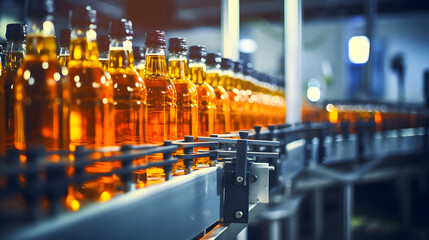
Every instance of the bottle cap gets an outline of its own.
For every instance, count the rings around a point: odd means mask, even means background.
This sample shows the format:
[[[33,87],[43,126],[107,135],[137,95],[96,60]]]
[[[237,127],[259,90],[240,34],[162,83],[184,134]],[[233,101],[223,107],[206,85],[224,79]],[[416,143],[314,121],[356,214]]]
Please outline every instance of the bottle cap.
[[[124,19],[120,19],[122,20],[115,20],[110,23],[110,25],[109,34],[111,38],[124,37],[128,37],[133,35],[132,23],[130,20]]]
[[[97,35],[97,41],[98,47],[100,52],[105,52],[109,51],[110,39],[111,38],[107,35]]]
[[[12,41],[25,41],[26,39],[26,33],[27,25],[25,24],[8,24],[6,27],[6,33],[5,35],[7,40],[11,42]]]
[[[164,46],[166,45],[165,36],[165,32],[161,30],[154,30],[148,32],[146,38],[146,46],[151,45],[159,45]]]
[[[180,37],[176,38],[170,38],[169,41],[169,46],[168,50],[171,52],[180,52],[187,51],[187,49],[186,38]]]
[[[253,75],[252,74],[253,69],[251,68],[253,67],[251,63],[248,63],[244,65],[244,69],[243,71],[244,75],[249,76]]]
[[[54,5],[53,0],[26,0],[26,7],[25,5],[26,12],[26,16],[30,18],[44,18],[53,14],[54,10]]]
[[[97,11],[91,8],[93,7],[87,6],[84,8],[77,8],[69,11],[69,19],[70,27],[86,27],[93,24],[96,24],[97,20]]]
[[[68,29],[61,29],[60,31],[59,42],[59,46],[62,47],[69,47],[70,43],[70,39],[71,31],[68,27]]]
[[[137,62],[141,61],[145,59],[145,50],[144,46],[133,46],[133,50],[134,60]]]
[[[234,62],[234,72],[239,73],[243,73],[243,61],[241,60]]]
[[[206,65],[208,66],[217,67],[215,66],[220,65],[222,60],[221,55],[220,53],[209,53],[207,54]]]
[[[189,59],[199,59],[203,58],[205,59],[207,55],[205,46],[203,45],[194,45],[189,48]]]
[[[234,62],[230,59],[226,58],[222,58],[221,61],[221,69],[224,70],[234,70]]]

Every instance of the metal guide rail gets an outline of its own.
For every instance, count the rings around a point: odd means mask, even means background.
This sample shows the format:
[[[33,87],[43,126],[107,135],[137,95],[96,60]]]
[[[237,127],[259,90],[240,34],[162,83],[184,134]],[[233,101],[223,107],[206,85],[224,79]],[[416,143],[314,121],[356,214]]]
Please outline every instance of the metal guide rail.
[[[252,131],[201,137],[196,142],[191,135],[180,141],[165,141],[162,146],[148,145],[128,145],[97,149],[79,147],[73,152],[53,152],[38,148],[29,149],[25,154],[12,150],[2,162],[0,169],[0,239],[24,239],[30,237],[36,239],[81,238],[121,238],[125,235],[130,238],[144,237],[159,239],[187,239],[204,236],[212,238],[223,238],[225,233],[237,232],[245,226],[238,223],[247,223],[259,213],[269,201],[269,195],[283,187],[286,175],[290,175],[285,168],[293,151],[287,147],[290,142],[304,141],[304,151],[298,155],[303,159],[302,169],[314,164],[321,165],[329,164],[331,150],[326,144],[327,139],[348,139],[353,124],[355,152],[352,160],[362,161],[367,158],[364,150],[368,139],[373,137],[377,129],[374,121],[359,121],[352,124],[345,122],[339,124],[323,123],[313,123],[273,125],[266,128],[256,127]],[[118,176],[120,183],[116,191],[120,192],[109,201],[102,204],[92,200],[75,213],[64,209],[64,200],[71,186],[79,186],[85,182],[113,175]],[[138,189],[134,173],[154,167],[163,168],[165,182]],[[409,126],[403,123],[383,122],[380,127],[383,132],[412,127],[423,129],[424,147],[428,146],[428,120],[417,126]],[[104,172],[88,173],[85,169],[95,163],[120,163],[119,167]],[[203,157],[210,159],[210,165],[194,168],[194,160]],[[154,154],[163,154],[162,161],[135,161]],[[173,172],[178,159],[183,160],[184,169]],[[21,160],[23,155],[26,160],[24,165]],[[144,181],[148,181],[147,176],[143,175]],[[313,139],[319,140],[314,144]],[[71,175],[69,169],[73,169]]]
[[[124,232],[131,236],[155,236],[166,239],[175,238],[193,238],[221,219],[225,222],[248,222],[248,210],[249,202],[268,202],[268,164],[260,161],[269,158],[278,158],[278,152],[249,152],[247,146],[280,146],[278,141],[248,140],[248,132],[212,137],[210,141],[201,137],[197,143],[190,135],[181,141],[165,141],[162,146],[148,145],[127,145],[94,149],[79,147],[74,152],[62,151],[47,151],[43,148],[33,148],[24,153],[15,150],[10,152],[2,162],[0,170],[0,238],[21,239],[29,237],[39,239],[102,236],[109,238],[123,236]],[[89,201],[77,212],[65,211],[64,200],[70,191],[70,187],[78,187],[86,182],[95,180],[116,175],[119,180],[116,196],[107,202],[98,204],[97,200]],[[155,167],[164,168],[164,182],[137,190],[134,173]],[[120,166],[104,171],[90,173],[85,169],[99,163],[114,163]],[[194,168],[193,161],[198,158],[210,158],[210,165]],[[137,161],[155,154],[163,154],[162,161]],[[173,172],[173,168],[179,159],[183,160],[184,169]],[[230,192],[237,188],[242,190],[241,194],[231,196]],[[165,231],[164,227],[169,224],[172,231]],[[150,181],[146,174],[145,183]],[[207,147],[208,151],[198,150]],[[224,184],[232,180],[233,184]]]

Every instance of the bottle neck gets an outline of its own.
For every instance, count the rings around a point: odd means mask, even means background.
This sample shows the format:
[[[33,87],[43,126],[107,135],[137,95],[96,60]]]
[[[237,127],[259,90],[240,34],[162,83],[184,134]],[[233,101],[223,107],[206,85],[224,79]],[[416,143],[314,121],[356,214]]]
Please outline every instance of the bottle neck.
[[[29,29],[27,36],[26,44],[27,43],[26,55],[31,56],[35,56],[46,57],[50,59],[56,59],[56,49],[55,32],[54,25],[51,20],[52,19],[49,15],[46,19],[41,19],[31,20],[29,24],[28,23]]]
[[[108,59],[109,57],[109,51],[100,51],[99,54],[99,59]]]
[[[70,54],[70,52],[69,47],[65,46],[61,46],[59,50],[59,56],[69,56]]]
[[[164,76],[168,74],[166,61],[165,58],[165,51],[164,46],[157,46],[159,45],[153,46],[149,45],[146,50],[145,63],[145,74],[148,75],[162,75]]]
[[[134,59],[132,49],[132,43],[130,39],[122,38],[124,39],[115,39],[115,38],[111,40],[111,41],[109,49],[109,61],[108,68],[111,69],[119,69],[134,68]]]
[[[97,41],[96,42],[97,35],[95,30],[91,28],[85,28],[73,28],[71,32],[70,55],[71,65],[75,62],[86,61],[98,62],[99,55]]]
[[[234,75],[232,85],[233,83],[234,87],[240,90],[242,89],[242,83],[243,75],[240,73],[235,73]]]
[[[223,69],[221,79],[222,77],[222,83],[225,89],[230,90],[234,89],[233,76],[234,74],[232,70],[224,70]]]
[[[221,84],[220,74],[221,74],[220,68],[213,66],[207,66],[206,74],[207,76],[207,81],[211,86],[215,88],[219,86],[223,86]]]
[[[13,42],[9,42],[6,55],[5,64],[5,69],[7,69],[14,70],[18,68],[25,57],[26,48],[26,44],[24,42],[20,41],[11,41]]]
[[[170,52],[169,64],[168,65],[169,76],[170,78],[179,79],[189,78],[189,71],[187,61],[186,52]]]
[[[191,79],[194,84],[202,84],[206,82],[206,64],[200,60],[190,59],[190,63],[189,64]]]

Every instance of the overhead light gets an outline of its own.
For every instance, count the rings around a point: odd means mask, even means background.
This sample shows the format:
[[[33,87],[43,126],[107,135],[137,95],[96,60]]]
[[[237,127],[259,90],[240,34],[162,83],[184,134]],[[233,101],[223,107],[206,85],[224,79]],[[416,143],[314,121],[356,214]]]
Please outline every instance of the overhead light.
[[[307,97],[309,101],[314,102],[318,102],[321,98],[321,85],[318,79],[310,79],[307,85]]]
[[[257,49],[257,42],[252,39],[240,39],[239,44],[239,48],[240,52],[244,53],[248,53],[249,54],[254,53]]]
[[[369,57],[370,47],[370,43],[369,39],[365,36],[354,36],[349,39],[348,44],[348,57],[350,62],[356,64],[363,64],[367,62]]]

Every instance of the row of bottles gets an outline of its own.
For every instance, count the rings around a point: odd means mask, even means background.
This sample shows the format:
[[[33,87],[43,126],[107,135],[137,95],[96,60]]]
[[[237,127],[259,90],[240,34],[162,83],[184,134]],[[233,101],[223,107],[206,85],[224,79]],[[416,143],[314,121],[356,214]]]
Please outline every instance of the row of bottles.
[[[42,145],[48,150],[75,150],[81,146],[89,148],[128,144],[162,144],[164,140],[183,139],[187,134],[195,137],[226,133],[250,128],[256,124],[264,125],[283,121],[284,116],[275,118],[281,112],[285,112],[283,93],[257,81],[249,66],[244,67],[240,61],[236,63],[217,54],[207,54],[204,45],[187,47],[186,38],[171,38],[168,43],[169,58],[167,65],[165,32],[158,30],[147,32],[145,47],[133,46],[133,31],[131,21],[124,19],[111,22],[109,36],[97,36],[96,26],[97,20],[96,11],[90,7],[70,11],[69,29],[60,30],[58,56],[54,33],[53,14],[53,2],[49,0],[32,0],[27,3],[26,14],[29,20],[28,27],[24,24],[8,24],[6,37],[9,42],[5,69],[0,75],[0,156],[14,148],[24,151],[29,148]],[[73,209],[84,199],[109,200],[120,184],[120,179],[114,175],[108,175],[99,179],[84,182],[78,186],[70,186],[66,205]],[[122,167],[119,162],[95,162],[84,169],[88,173],[106,173]],[[161,167],[134,172],[139,187],[149,177],[161,177],[164,173]],[[162,154],[155,154],[146,158],[136,159],[134,164],[162,160]],[[208,158],[198,160],[195,164],[209,164]],[[281,104],[273,100],[280,96],[283,100]],[[180,169],[184,164],[179,162],[176,167]],[[72,167],[69,174],[74,174]]]
[[[168,66],[165,56],[166,42],[164,32],[159,30],[147,32],[146,49],[140,46],[132,46],[133,33],[131,21],[123,19],[111,23],[109,36],[96,36],[96,11],[90,7],[70,11],[70,29],[61,29],[59,39],[59,54],[57,59],[51,6],[52,1],[30,1],[27,13],[30,23],[28,37],[25,24],[8,24],[6,36],[9,42],[5,69],[1,77],[1,110],[3,114],[0,121],[1,153],[14,147],[22,151],[31,146],[42,145],[50,150],[65,149],[75,150],[78,145],[93,147],[145,143],[161,143],[165,140],[183,139],[185,135],[207,136],[245,129],[250,129],[255,125],[265,125],[283,122],[285,113],[284,93],[268,84],[258,80],[257,72],[252,72],[251,66],[222,57],[216,53],[207,54],[204,45],[191,46],[188,50],[185,38],[170,38]]]

